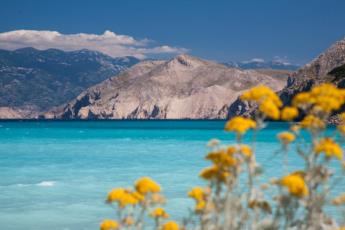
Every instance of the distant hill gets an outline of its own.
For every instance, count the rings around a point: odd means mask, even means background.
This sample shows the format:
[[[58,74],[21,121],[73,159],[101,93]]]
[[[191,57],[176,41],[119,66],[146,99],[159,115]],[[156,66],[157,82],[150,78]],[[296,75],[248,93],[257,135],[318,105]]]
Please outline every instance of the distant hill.
[[[284,78],[273,77],[253,70],[242,70],[225,66],[214,62],[202,60],[188,55],[180,55],[168,61],[143,61],[122,73],[86,90],[65,106],[52,110],[42,116],[46,118],[73,119],[187,119],[222,119],[226,118],[230,104],[245,90],[259,84],[264,84],[277,91],[283,88],[286,82]]]
[[[291,63],[280,60],[265,61],[261,59],[253,59],[249,61],[235,62],[231,62],[233,61],[222,63],[225,65],[229,67],[231,67],[243,69],[264,69],[283,70],[288,70],[293,71],[297,70],[300,66],[292,64]]]
[[[0,50],[0,109],[0,119],[2,110],[4,114],[13,114],[17,111],[16,117],[32,117],[37,114],[67,102],[75,97],[87,88],[121,72],[139,62],[138,58],[130,57],[113,58],[99,52],[84,50],[65,52],[61,50],[51,49],[41,51],[33,48],[24,48],[13,51]]]

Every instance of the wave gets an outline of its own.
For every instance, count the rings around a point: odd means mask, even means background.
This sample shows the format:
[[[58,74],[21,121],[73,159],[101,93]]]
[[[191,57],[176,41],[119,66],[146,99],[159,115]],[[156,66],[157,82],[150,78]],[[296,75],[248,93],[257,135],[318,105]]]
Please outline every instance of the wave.
[[[56,183],[56,181],[41,181],[41,182],[33,184],[21,184],[23,183],[16,184],[16,186],[23,187],[33,186],[46,187],[53,187]]]
[[[54,186],[56,182],[54,181],[43,181],[41,182],[36,184],[37,186],[44,187],[50,187]]]

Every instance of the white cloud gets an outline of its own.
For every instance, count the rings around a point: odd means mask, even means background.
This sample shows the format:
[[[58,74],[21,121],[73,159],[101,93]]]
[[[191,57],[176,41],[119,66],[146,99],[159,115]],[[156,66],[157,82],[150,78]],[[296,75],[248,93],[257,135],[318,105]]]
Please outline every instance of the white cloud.
[[[263,63],[265,62],[265,60],[261,58],[253,58],[251,59],[246,61],[242,61],[243,64],[246,64],[254,62]]]
[[[265,62],[265,60],[261,58],[254,58],[249,61],[251,62],[260,62],[261,63]]]
[[[288,57],[286,56],[282,57],[278,56],[274,56],[273,61],[279,63],[280,63],[284,65],[290,65],[292,64],[288,61]]]
[[[183,48],[173,47],[165,45],[161,46],[152,46],[152,41],[145,39],[139,40],[127,35],[120,35],[107,30],[102,35],[81,33],[75,34],[62,34],[56,31],[19,30],[0,33],[0,49],[5,49],[12,50],[27,47],[32,47],[43,50],[45,49],[54,48],[69,51],[84,49],[87,49],[99,51],[113,57],[128,56],[135,56],[139,58],[144,58],[151,55],[158,54],[178,54],[187,52],[187,49]]]

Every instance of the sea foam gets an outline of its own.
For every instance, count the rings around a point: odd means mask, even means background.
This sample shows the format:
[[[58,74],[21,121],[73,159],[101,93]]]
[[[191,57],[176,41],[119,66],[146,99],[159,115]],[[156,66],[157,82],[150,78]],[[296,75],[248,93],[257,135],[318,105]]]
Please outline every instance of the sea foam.
[[[56,182],[54,181],[43,181],[41,182],[36,184],[37,186],[44,187],[50,187],[54,186]]]

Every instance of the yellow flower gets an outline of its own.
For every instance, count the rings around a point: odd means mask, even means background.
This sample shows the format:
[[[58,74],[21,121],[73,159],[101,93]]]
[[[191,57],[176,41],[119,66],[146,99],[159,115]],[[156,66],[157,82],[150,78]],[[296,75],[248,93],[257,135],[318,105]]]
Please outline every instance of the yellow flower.
[[[135,188],[137,192],[144,195],[148,193],[156,193],[161,191],[161,189],[159,185],[154,181],[151,178],[147,177],[142,177],[144,178],[140,178],[135,184]]]
[[[236,159],[234,159],[231,155],[226,152],[227,151],[223,149],[216,152],[213,152],[209,153],[206,157],[207,160],[211,160],[213,163],[218,165],[222,167],[228,167],[236,165],[237,163]]]
[[[206,206],[206,202],[204,201],[199,201],[196,203],[195,210],[195,211],[199,212],[204,210]]]
[[[242,144],[241,146],[240,144],[240,151],[244,156],[248,158],[252,156],[252,152],[253,153],[251,148],[250,147],[250,146]]]
[[[204,169],[200,174],[201,177],[206,180],[214,180],[214,179],[218,180],[222,182],[225,182],[227,177],[230,175],[228,172],[225,172],[220,169],[217,165],[215,165]]]
[[[251,101],[255,101],[256,103],[260,104],[263,102],[268,100],[272,102],[275,106],[280,107],[282,106],[282,103],[280,99],[274,91],[268,87],[263,85],[259,85],[259,86],[254,87],[242,94],[240,97],[241,100]]]
[[[268,213],[271,213],[272,211],[271,207],[267,201],[251,200],[248,205],[248,207],[252,209],[259,208]]]
[[[119,203],[120,207],[122,207],[122,208],[128,205],[136,205],[139,201],[134,197],[132,192],[126,192],[120,200]]]
[[[292,101],[292,105],[298,107],[302,108],[313,103],[313,99],[309,93],[307,92],[304,92],[300,93],[295,96],[294,97]]]
[[[193,198],[197,201],[203,201],[205,196],[205,194],[203,188],[199,187],[194,187],[188,194],[189,197]]]
[[[289,132],[282,132],[278,134],[278,139],[285,145],[289,144],[290,143],[295,140],[295,135]]]
[[[279,182],[280,185],[285,187],[288,189],[289,193],[295,196],[300,197],[307,196],[309,193],[309,191],[302,176],[301,175],[297,173],[293,173],[282,178]]]
[[[300,126],[303,128],[306,128],[312,130],[324,129],[325,128],[325,124],[323,120],[319,119],[319,118],[312,115],[307,115],[307,116],[303,118],[304,119],[300,122]]]
[[[192,198],[196,201],[195,210],[195,211],[199,212],[204,210],[206,206],[206,197],[207,191],[200,187],[194,187],[188,194],[188,196]]]
[[[295,106],[305,109],[312,105],[312,111],[319,112],[323,112],[328,114],[333,111],[339,109],[344,104],[345,100],[345,91],[342,89],[338,89],[334,84],[325,83],[320,85],[316,86],[309,92],[305,92],[297,94],[293,99],[292,104]]]
[[[176,222],[172,221],[169,221],[167,222],[163,225],[161,229],[164,230],[179,230],[179,226]]]
[[[339,132],[342,136],[345,136],[345,125],[340,125],[338,126],[337,127],[337,128]]]
[[[162,195],[158,193],[153,193],[155,194],[152,194],[151,198],[153,203],[160,204],[164,204],[166,201],[165,197]]]
[[[168,218],[169,216],[163,208],[159,207],[157,208],[150,213],[150,215],[154,218]]]
[[[119,225],[116,221],[112,220],[104,220],[100,225],[100,230],[113,230],[118,229]]]
[[[297,117],[298,115],[298,109],[294,107],[285,107],[281,112],[281,119],[286,121],[290,121]]]
[[[237,148],[234,146],[230,146],[227,148],[227,152],[230,156],[231,155],[237,152]]]
[[[278,107],[270,100],[264,100],[259,106],[259,111],[261,112],[268,117],[275,120],[279,119],[280,115],[280,112]]]
[[[325,83],[318,86],[316,86],[310,91],[310,95],[314,98],[314,103],[316,107],[320,109],[324,112],[328,113],[332,111],[340,109],[340,108],[345,101],[345,94],[343,89],[339,89],[334,85],[329,83]]]
[[[123,188],[116,188],[114,189],[109,193],[107,198],[107,202],[111,202],[120,200],[125,192],[125,189]]]
[[[132,196],[136,199],[141,202],[142,201],[146,198],[140,193],[136,191],[134,192],[132,192]]]
[[[239,134],[244,134],[248,129],[252,129],[256,128],[256,122],[250,119],[245,118],[238,116],[233,118],[226,123],[225,130],[227,131],[231,131],[235,132]]]
[[[343,153],[341,147],[336,143],[335,143],[333,139],[329,138],[325,138],[321,140],[320,141],[314,148],[315,153],[318,154],[323,153],[329,158],[334,156],[340,160],[343,158]]]
[[[297,133],[300,129],[301,127],[298,125],[292,125],[290,128],[291,131]]]
[[[123,219],[123,223],[129,226],[133,225],[135,221],[134,220],[132,216],[127,216]]]
[[[331,201],[332,204],[335,205],[340,205],[345,204],[345,193],[343,194],[338,196]]]
[[[208,147],[214,147],[220,144],[220,141],[217,139],[213,139],[209,140],[209,142],[207,144]]]
[[[121,188],[115,188],[117,189],[113,189],[108,195],[107,200],[108,203],[115,202],[117,202],[120,207],[123,208],[127,206],[128,205],[136,205],[139,201],[139,200],[133,192],[129,190]]]
[[[342,113],[338,115],[338,116],[343,123],[345,120],[345,113]]]

